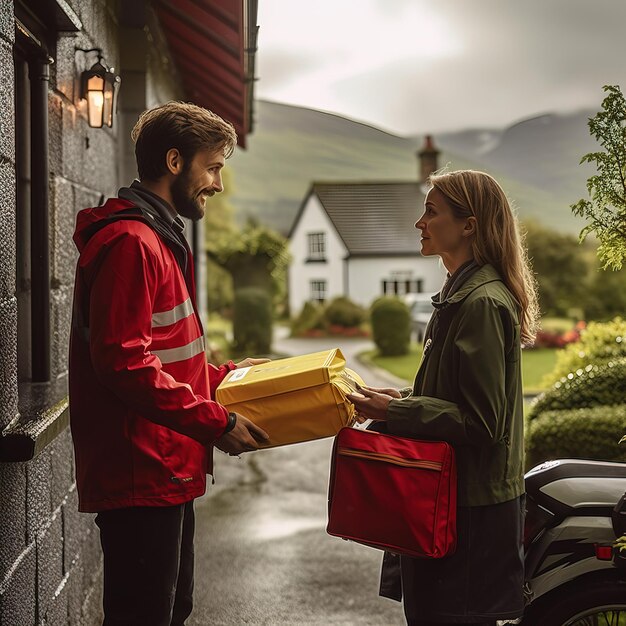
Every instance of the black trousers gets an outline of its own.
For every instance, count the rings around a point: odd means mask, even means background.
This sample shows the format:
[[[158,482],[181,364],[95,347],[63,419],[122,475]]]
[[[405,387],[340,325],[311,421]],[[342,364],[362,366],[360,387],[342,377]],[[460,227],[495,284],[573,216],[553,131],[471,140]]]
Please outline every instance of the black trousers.
[[[104,558],[104,626],[182,626],[193,609],[194,528],[195,524],[192,501],[181,505],[162,507],[135,507],[99,512],[95,521],[100,530],[100,537]]]

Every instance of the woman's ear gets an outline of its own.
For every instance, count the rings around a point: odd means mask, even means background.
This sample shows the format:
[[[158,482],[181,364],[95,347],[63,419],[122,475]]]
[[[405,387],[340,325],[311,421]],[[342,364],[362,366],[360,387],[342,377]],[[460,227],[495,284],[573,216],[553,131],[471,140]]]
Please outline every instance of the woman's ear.
[[[166,154],[166,165],[168,170],[171,174],[178,175],[182,172],[183,168],[183,160],[182,156],[179,151],[175,148],[170,148]]]
[[[463,232],[463,237],[467,237],[475,235],[477,228],[477,222],[475,216],[471,216],[466,219],[466,221]]]

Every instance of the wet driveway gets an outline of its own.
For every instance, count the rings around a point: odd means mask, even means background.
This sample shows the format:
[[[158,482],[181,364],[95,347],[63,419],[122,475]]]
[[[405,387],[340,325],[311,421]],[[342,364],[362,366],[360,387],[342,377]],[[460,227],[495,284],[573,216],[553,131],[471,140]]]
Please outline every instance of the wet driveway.
[[[400,604],[377,596],[382,552],[326,535],[327,489],[332,438],[312,442],[257,452],[238,459],[218,453],[216,461],[216,483],[203,498],[196,502],[196,576],[195,609],[189,625],[230,624],[320,624],[391,625],[404,623]],[[300,340],[278,339],[274,348],[288,354],[301,354],[333,347],[341,347],[351,368],[359,372],[369,385],[387,385],[391,381],[367,370],[353,359],[355,354],[372,346],[369,342],[360,340]]]

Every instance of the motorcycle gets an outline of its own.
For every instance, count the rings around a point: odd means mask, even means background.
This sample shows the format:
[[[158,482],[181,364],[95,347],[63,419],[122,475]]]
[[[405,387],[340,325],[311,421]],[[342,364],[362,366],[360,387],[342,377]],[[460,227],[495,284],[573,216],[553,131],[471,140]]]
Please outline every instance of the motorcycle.
[[[619,553],[613,546],[617,538],[626,534],[626,464],[580,460],[557,460],[543,463],[525,474],[527,511],[524,538],[526,575],[525,584],[526,610],[519,626],[626,626],[626,553]]]

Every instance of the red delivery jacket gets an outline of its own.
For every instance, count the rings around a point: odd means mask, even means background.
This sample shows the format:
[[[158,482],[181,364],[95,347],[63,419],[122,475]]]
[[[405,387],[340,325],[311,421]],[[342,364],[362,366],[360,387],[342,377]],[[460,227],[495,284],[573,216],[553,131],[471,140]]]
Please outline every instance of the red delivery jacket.
[[[165,229],[159,219],[126,200],[111,199],[103,206],[79,212],[74,239],[80,253],[76,274],[70,349],[70,425],[74,443],[79,510],[87,512],[134,506],[163,506],[181,504],[205,493],[206,471],[212,471],[212,443],[224,433],[228,411],[213,400],[212,392],[234,364],[216,367],[206,363],[203,330],[196,308],[192,258],[188,247]],[[188,261],[181,268],[181,251]]]

